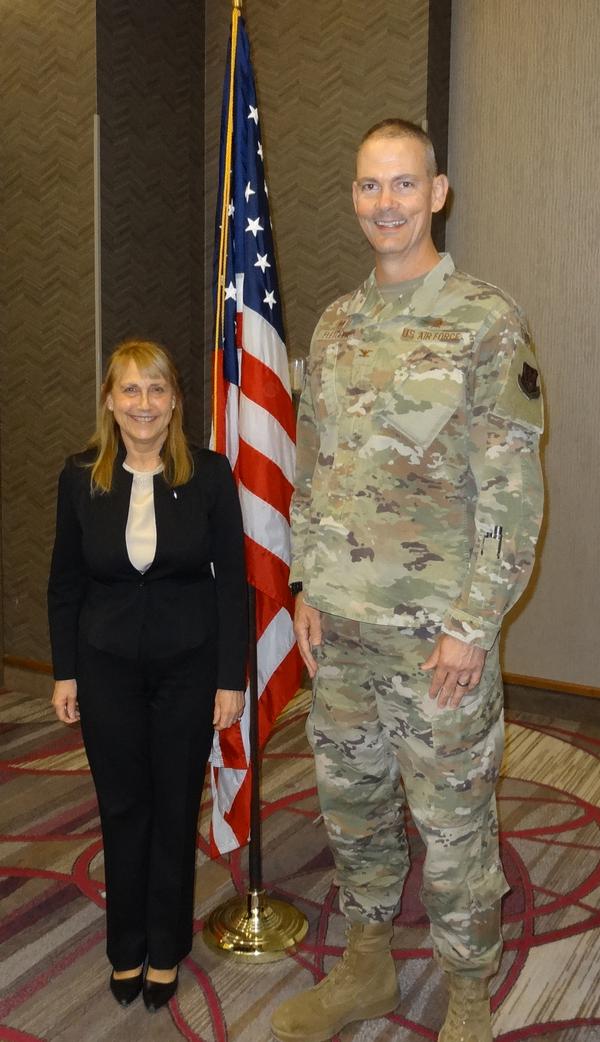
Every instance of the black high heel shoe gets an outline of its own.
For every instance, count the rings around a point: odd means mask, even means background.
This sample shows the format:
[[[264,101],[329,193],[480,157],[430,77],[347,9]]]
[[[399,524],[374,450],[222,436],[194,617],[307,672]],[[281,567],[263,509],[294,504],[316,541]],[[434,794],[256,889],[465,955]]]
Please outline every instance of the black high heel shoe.
[[[166,983],[162,983],[149,980],[145,978],[143,984],[143,999],[147,1010],[152,1013],[157,1011],[168,1003],[176,992],[178,984],[178,973],[179,967],[177,967],[176,975],[173,981]]]
[[[109,986],[111,991],[117,1002],[123,1007],[127,1007],[135,1000],[142,990],[143,984],[143,970],[137,976],[123,979],[115,979],[113,970],[110,977]]]

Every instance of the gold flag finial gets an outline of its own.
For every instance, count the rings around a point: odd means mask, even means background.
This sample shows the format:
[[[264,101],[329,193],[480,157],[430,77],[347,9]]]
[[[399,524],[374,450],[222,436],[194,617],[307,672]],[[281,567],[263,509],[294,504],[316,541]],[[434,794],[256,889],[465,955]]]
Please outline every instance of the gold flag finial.
[[[241,11],[242,7],[242,0],[233,0],[233,8]]]

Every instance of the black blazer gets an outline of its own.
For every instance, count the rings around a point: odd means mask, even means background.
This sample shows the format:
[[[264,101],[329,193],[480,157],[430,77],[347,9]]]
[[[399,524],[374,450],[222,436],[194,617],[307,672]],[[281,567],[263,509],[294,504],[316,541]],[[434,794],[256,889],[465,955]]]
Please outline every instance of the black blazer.
[[[94,453],[87,452],[68,458],[59,479],[56,534],[48,588],[49,623],[55,679],[77,678],[78,636],[93,646],[119,656],[136,659],[140,653],[160,659],[213,641],[218,649],[218,688],[243,689],[246,681],[247,619],[243,532],[240,506],[234,480],[226,457],[208,450],[194,450],[194,474],[187,484],[171,489],[160,474],[153,477],[157,538],[155,559],[142,576],[129,561],[125,535],[133,475],[122,468],[125,452],[122,444],[114,467],[113,488],[109,493],[91,495],[89,465]]]

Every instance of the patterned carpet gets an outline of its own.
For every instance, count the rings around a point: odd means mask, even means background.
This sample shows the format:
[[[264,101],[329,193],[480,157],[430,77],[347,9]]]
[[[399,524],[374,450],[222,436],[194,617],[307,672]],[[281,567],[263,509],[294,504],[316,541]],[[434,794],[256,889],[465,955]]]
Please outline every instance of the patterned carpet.
[[[310,919],[310,931],[298,955],[273,964],[250,964],[208,951],[199,934],[206,914],[236,890],[245,894],[245,854],[236,854],[229,864],[206,859],[209,802],[203,806],[198,844],[197,935],[192,954],[181,969],[179,991],[169,1010],[149,1017],[140,1000],[123,1012],[110,996],[104,946],[102,856],[96,806],[79,734],[56,723],[46,701],[14,692],[0,693],[1,762],[0,891],[4,911],[0,926],[0,1039],[9,1042],[205,1042],[269,1042],[269,1015],[277,1002],[323,976],[343,947],[343,928],[332,883],[332,865],[318,813],[311,758],[302,729],[308,700],[302,693],[281,718],[267,749],[262,790],[264,878],[270,894],[293,901]],[[493,987],[494,1030],[500,1042],[534,1039],[550,1042],[600,1042],[600,727],[512,711],[507,728],[507,751],[499,797],[504,865],[512,890],[504,902],[505,955]],[[422,861],[421,842],[410,827],[413,861],[395,931],[394,950],[404,1000],[395,1015],[344,1029],[337,1042],[414,1042],[436,1039],[446,1000],[441,975],[431,960],[426,918],[418,896]]]

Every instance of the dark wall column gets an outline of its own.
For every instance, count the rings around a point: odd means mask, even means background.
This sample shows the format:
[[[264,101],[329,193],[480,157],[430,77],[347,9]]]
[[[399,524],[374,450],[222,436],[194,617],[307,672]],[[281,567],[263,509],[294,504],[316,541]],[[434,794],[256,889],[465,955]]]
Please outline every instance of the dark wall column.
[[[123,337],[139,335],[160,341],[172,350],[182,375],[186,397],[187,431],[195,442],[202,443],[204,433],[201,394],[204,343],[203,316],[203,181],[204,5],[196,0],[131,0],[127,3],[97,0],[97,77],[101,167],[102,336],[104,358]]]
[[[439,172],[446,173],[448,169],[448,141],[451,35],[452,0],[429,0],[428,66],[427,71],[427,128],[435,149]],[[432,234],[438,250],[445,251],[446,227],[446,208],[441,213],[433,215]]]

